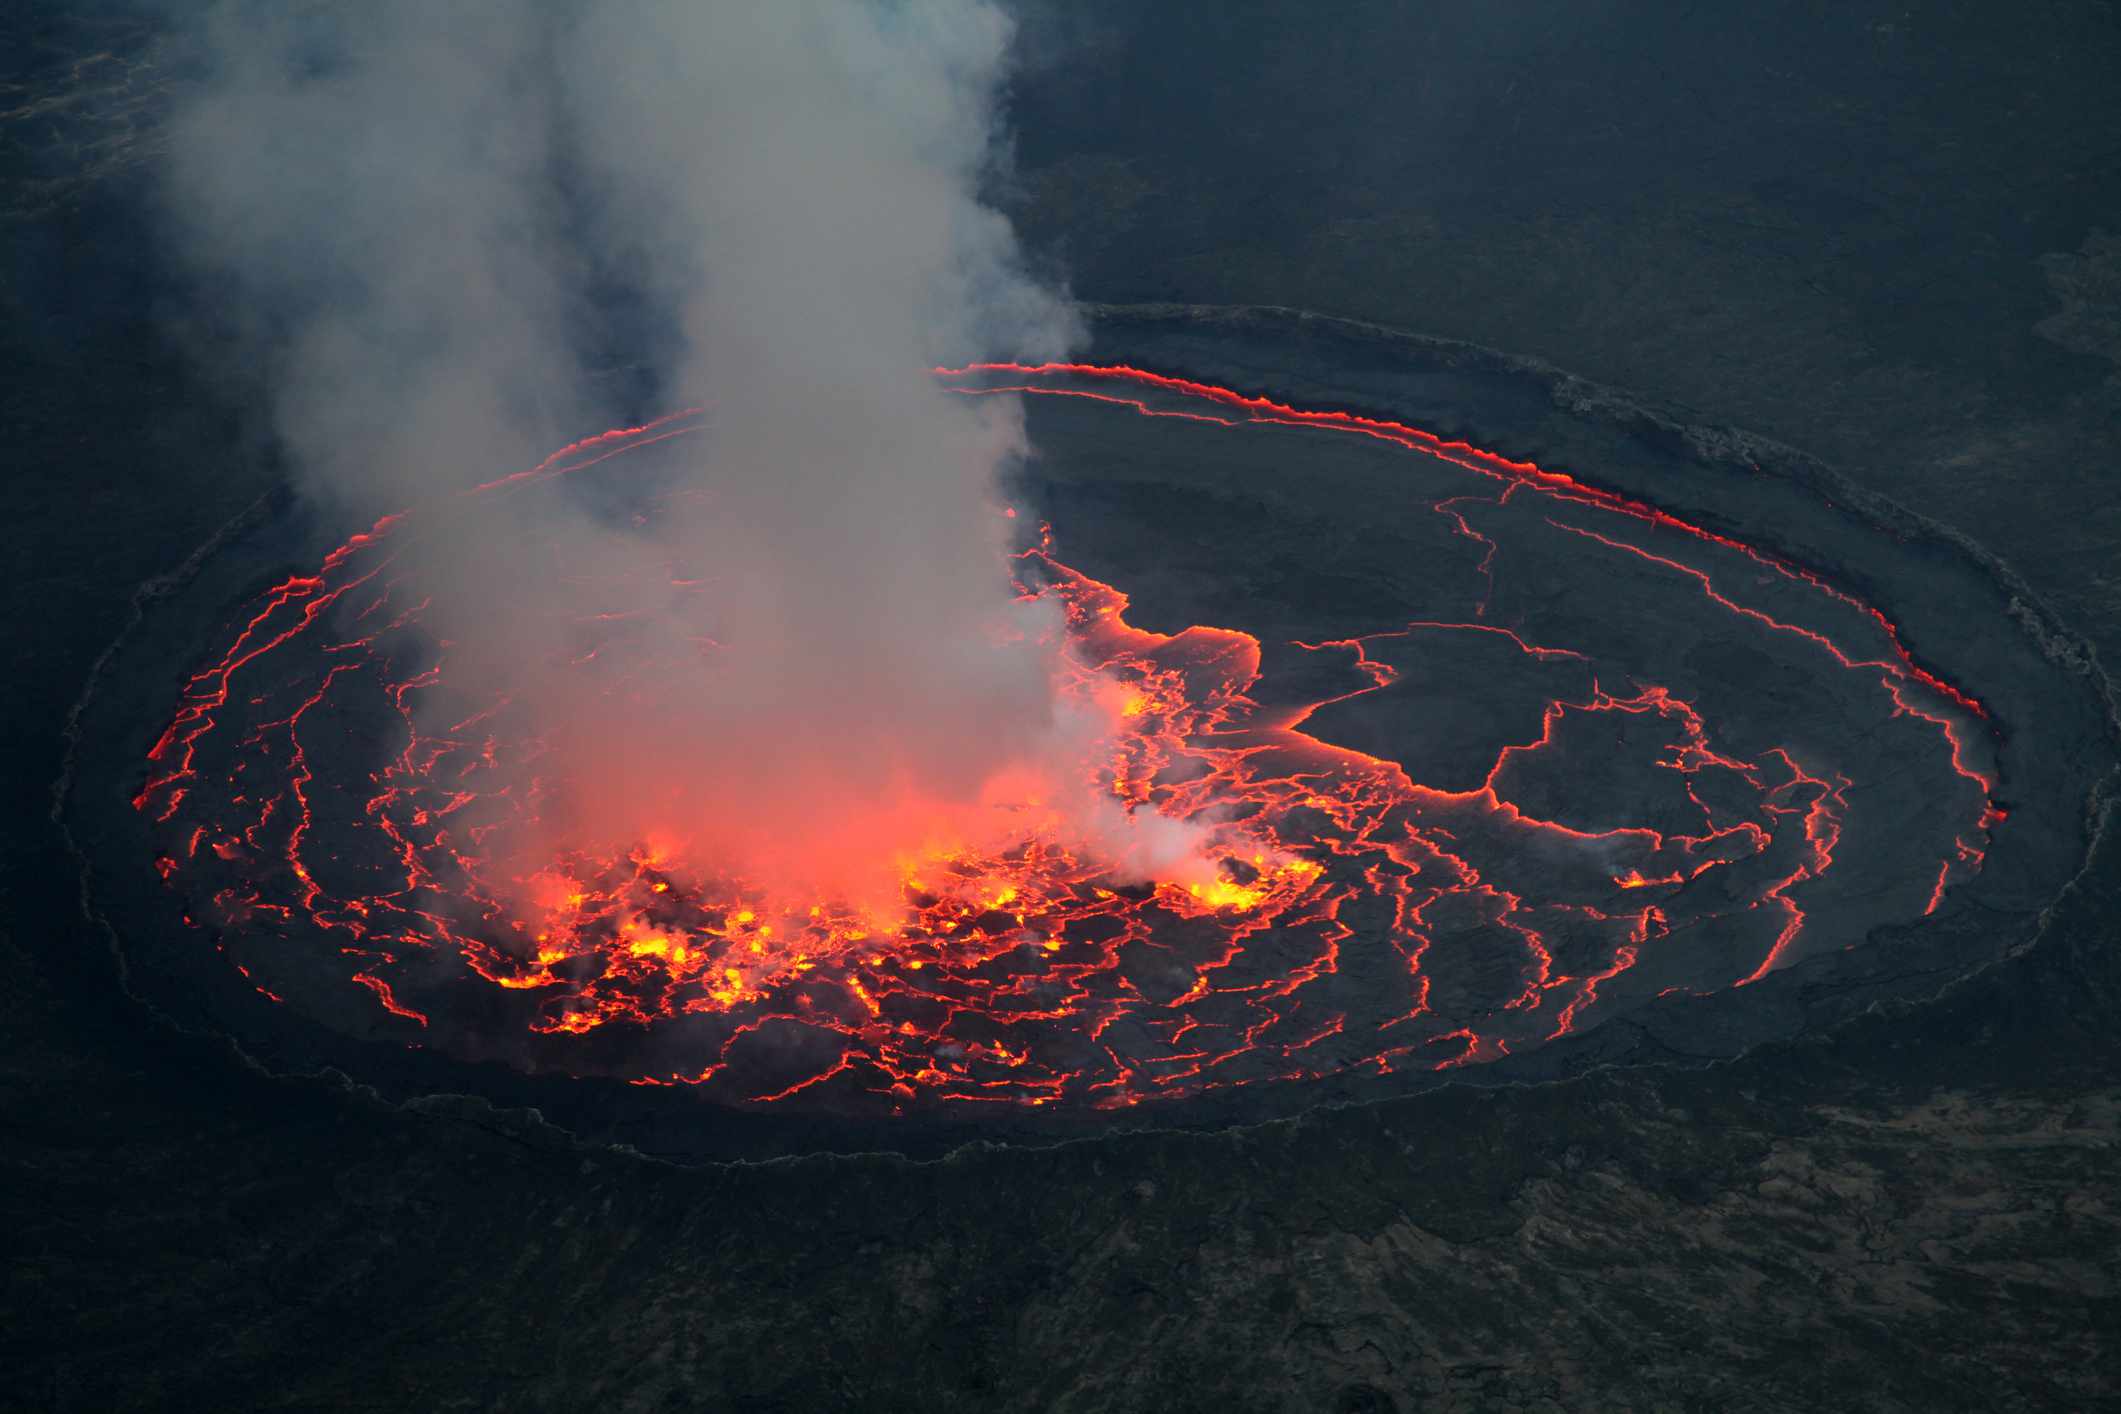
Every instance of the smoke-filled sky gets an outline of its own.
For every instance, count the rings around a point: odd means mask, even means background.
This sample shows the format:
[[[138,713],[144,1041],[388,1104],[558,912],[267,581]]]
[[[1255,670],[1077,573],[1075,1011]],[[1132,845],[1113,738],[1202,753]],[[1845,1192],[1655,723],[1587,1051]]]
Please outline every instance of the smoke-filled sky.
[[[618,847],[651,831],[751,869],[791,869],[829,887],[865,887],[881,841],[904,850],[974,826],[996,793],[1042,795],[1087,728],[1056,708],[1052,614],[1009,595],[995,474],[1025,448],[1015,405],[942,393],[927,372],[937,362],[1062,354],[1077,335],[1066,301],[1025,273],[1009,223],[978,196],[1006,156],[995,107],[1012,40],[1010,20],[984,0],[774,0],[774,4],[657,0],[601,6],[379,3],[298,9],[270,2],[221,4],[198,27],[206,75],[174,127],[167,206],[204,291],[270,364],[274,431],[306,489],[348,513],[378,513],[522,467],[613,418],[609,364],[644,360],[659,398],[708,407],[707,429],[684,450],[691,494],[648,530],[573,511],[567,577],[513,554],[526,527],[506,516],[464,523],[425,567],[454,691],[517,694],[554,750],[540,769],[568,785],[546,817],[551,845]],[[583,582],[636,584],[625,611],[669,638],[676,666],[642,694],[570,668],[560,626],[580,615]],[[701,626],[641,571],[676,560],[706,568],[711,652],[688,649]],[[639,346],[610,348],[614,327]]]

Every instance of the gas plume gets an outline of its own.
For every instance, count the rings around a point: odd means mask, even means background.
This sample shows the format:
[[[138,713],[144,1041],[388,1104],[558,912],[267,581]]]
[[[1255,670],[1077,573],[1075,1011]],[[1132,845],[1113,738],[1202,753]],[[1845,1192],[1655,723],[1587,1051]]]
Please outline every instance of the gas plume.
[[[777,0],[771,4],[663,2],[587,7],[394,3],[315,9],[228,2],[195,30],[203,77],[171,127],[167,204],[206,292],[268,364],[274,432],[305,487],[343,514],[437,505],[647,401],[707,408],[681,484],[649,523],[584,499],[540,498],[535,526],[482,512],[427,538],[422,577],[450,691],[419,706],[419,729],[441,733],[470,705],[501,700],[528,716],[545,751],[520,786],[540,793],[541,839],[517,842],[523,878],[556,851],[668,850],[792,886],[880,898],[921,850],[999,847],[1029,820],[1138,874],[1173,868],[1194,854],[1197,832],[1099,803],[1076,762],[1109,724],[1056,704],[1065,651],[1055,608],[1011,592],[998,473],[1027,450],[1014,399],[953,397],[928,372],[940,362],[1062,356],[1078,333],[1066,301],[1027,273],[1007,220],[979,198],[1007,157],[996,108],[1012,27],[983,0]],[[625,679],[555,625],[625,622]],[[521,553],[532,542],[565,544],[564,564]]]

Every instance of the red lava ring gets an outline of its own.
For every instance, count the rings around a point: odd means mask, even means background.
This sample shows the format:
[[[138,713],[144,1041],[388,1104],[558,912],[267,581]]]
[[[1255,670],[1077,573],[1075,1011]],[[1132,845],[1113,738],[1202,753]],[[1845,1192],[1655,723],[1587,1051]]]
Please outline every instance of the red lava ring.
[[[1294,406],[1128,367],[1071,364],[939,370],[963,395],[1025,397],[1042,454],[1014,573],[1020,593],[1058,600],[1082,694],[1118,692],[1115,730],[1079,763],[1098,791],[1131,810],[1206,823],[1217,867],[1210,880],[1121,879],[1027,826],[1005,849],[907,860],[901,905],[881,910],[771,892],[648,840],[611,857],[555,856],[531,879],[495,877],[510,842],[565,785],[537,777],[537,735],[510,697],[454,701],[449,649],[422,628],[425,591],[402,548],[426,532],[426,510],[387,520],[247,601],[186,683],[132,801],[200,950],[218,949],[256,991],[343,1033],[541,1072],[686,1088],[726,1104],[888,1113],[953,1106],[1130,1107],[1239,1086],[1443,1070],[1518,1055],[1671,995],[1728,991],[1929,912],[1980,871],[2001,813],[1984,703],[1919,663],[1888,614],[1843,584],[1767,549],[1559,473],[1384,420]],[[1140,459],[1297,466],[1346,458],[1354,498],[1389,484],[1396,549],[1370,548],[1362,513],[1307,529],[1256,509],[1241,535],[1345,566],[1362,604],[1337,607],[1332,584],[1269,584],[1268,557],[1189,527],[1183,485],[1143,512],[1144,481],[1100,481],[1109,447],[1146,436]],[[594,436],[472,494],[470,507],[643,476],[705,413]],[[1143,577],[1226,584],[1230,619],[1153,628],[1143,587],[1088,565],[1120,538],[1192,545]],[[618,620],[583,632],[582,650],[652,686],[658,664]]]

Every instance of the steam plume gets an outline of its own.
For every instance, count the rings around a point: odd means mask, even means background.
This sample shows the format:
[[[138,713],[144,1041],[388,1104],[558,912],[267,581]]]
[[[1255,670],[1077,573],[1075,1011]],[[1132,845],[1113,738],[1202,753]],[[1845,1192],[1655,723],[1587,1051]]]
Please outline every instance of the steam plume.
[[[333,502],[381,512],[525,465],[611,414],[611,329],[647,351],[661,396],[709,405],[686,498],[646,530],[574,508],[566,577],[520,561],[520,522],[468,519],[426,568],[456,690],[520,695],[552,748],[548,845],[610,848],[656,833],[740,865],[842,890],[872,888],[880,841],[909,849],[990,829],[997,798],[1041,799],[1118,853],[1147,843],[1056,769],[1087,730],[1055,708],[1056,628],[1045,605],[1013,603],[1003,577],[996,471],[1024,450],[1019,411],[1005,400],[952,398],[926,374],[940,360],[1060,355],[1077,332],[1065,302],[1025,274],[1009,224],[977,196],[1000,156],[995,109],[1011,25],[984,0],[648,2],[583,9],[386,3],[317,10],[230,0],[199,29],[208,77],[173,125],[169,204],[198,267],[272,359],[275,429],[308,487]],[[622,691],[571,661],[560,626],[594,608],[582,585],[633,585],[625,611],[665,644],[654,692]],[[688,611],[648,571],[679,559],[710,579],[707,608]],[[653,315],[612,318],[628,300]]]

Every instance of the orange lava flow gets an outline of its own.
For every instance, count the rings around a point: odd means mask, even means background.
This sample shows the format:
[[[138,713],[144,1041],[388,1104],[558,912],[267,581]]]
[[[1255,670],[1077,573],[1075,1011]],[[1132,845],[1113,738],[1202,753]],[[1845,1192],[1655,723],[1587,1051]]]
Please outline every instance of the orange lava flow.
[[[1486,597],[1464,622],[1413,621],[1389,632],[1279,647],[1343,675],[1331,694],[1268,691],[1260,638],[1232,628],[1157,634],[1129,624],[1124,592],[1070,568],[1044,536],[1017,556],[1018,592],[1053,598],[1065,613],[1069,692],[1110,725],[1077,766],[1108,800],[1199,827],[1214,867],[1186,878],[1128,878],[1078,850],[1031,807],[1005,848],[924,853],[881,839],[904,888],[894,909],[775,894],[650,839],[614,857],[563,856],[506,878],[498,867],[546,801],[535,733],[506,696],[438,721],[449,661],[421,632],[424,592],[395,548],[420,517],[387,519],[248,605],[213,661],[188,679],[133,804],[156,829],[159,873],[258,991],[343,1018],[359,998],[377,1036],[548,1070],[692,1087],[727,1103],[899,1108],[970,1103],[1117,1107],[1233,1086],[1485,1062],[1585,1029],[1621,1001],[1755,983],[1789,958],[1808,925],[1804,892],[1837,866],[1852,781],[1789,747],[1731,751],[1695,704],[1652,682],[1605,686],[1587,652],[1490,621]],[[1917,662],[1886,615],[1806,568],[1569,477],[1376,418],[1309,410],[1132,368],[1057,363],[937,370],[955,392],[1088,398],[1152,416],[1361,434],[1459,469],[1467,486],[1433,507],[1483,550],[1477,572],[1492,581],[1498,545],[1470,517],[1525,495],[1590,516],[1605,528],[1550,521],[1557,534],[1640,569],[1738,632],[1783,642],[1878,693],[1883,711],[1933,739],[1947,833],[1910,884],[1910,914],[1935,912],[1950,885],[1979,870],[1997,809],[1977,700]],[[1331,744],[1307,728],[1323,709],[1392,687],[1395,652],[1474,641],[1571,684],[1537,705],[1538,735],[1505,745],[1470,788],[1424,786],[1399,763]],[[1526,809],[1521,784],[1590,725],[1655,742],[1644,768],[1674,788],[1657,820],[1587,826]],[[500,496],[609,463],[698,426],[697,411],[589,439],[466,495]],[[1833,607],[1849,633],[1795,621],[1726,581],[1729,563]]]

